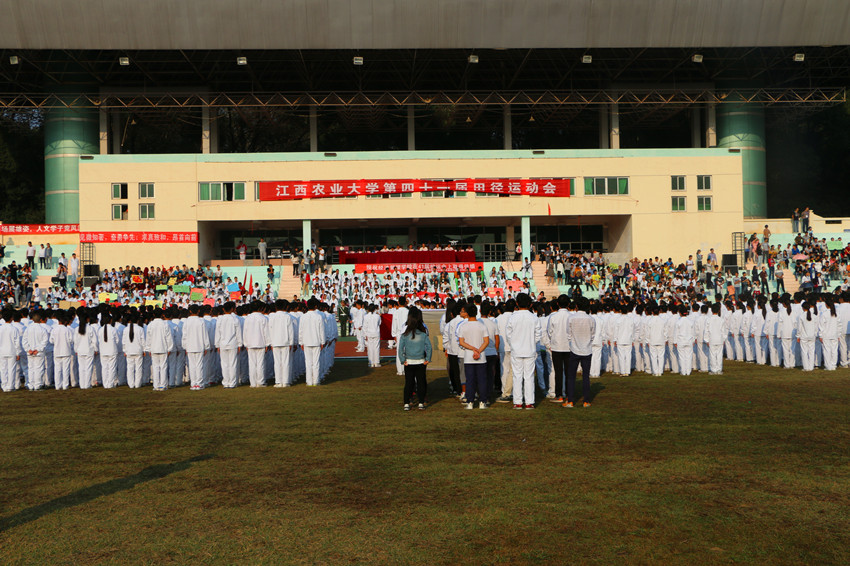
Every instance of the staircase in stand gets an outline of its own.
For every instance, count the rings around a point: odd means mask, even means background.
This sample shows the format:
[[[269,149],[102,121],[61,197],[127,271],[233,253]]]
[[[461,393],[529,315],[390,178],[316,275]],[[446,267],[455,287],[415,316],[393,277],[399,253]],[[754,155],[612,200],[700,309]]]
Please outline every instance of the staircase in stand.
[[[557,298],[562,293],[556,283],[549,284],[547,281],[546,274],[546,264],[539,261],[534,261],[532,264],[532,273],[536,288],[538,293],[542,291],[547,299]]]
[[[283,259],[280,273],[280,284],[278,290],[278,297],[288,301],[292,301],[294,297],[301,298],[301,281],[299,277],[292,275],[292,261],[288,259]]]

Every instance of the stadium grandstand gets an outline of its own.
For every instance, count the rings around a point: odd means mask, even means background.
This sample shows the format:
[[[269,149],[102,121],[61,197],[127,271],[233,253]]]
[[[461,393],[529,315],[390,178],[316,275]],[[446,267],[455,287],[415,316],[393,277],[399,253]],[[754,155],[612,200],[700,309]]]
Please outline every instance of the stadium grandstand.
[[[681,260],[699,248],[732,254],[735,235],[763,223],[770,197],[765,164],[765,121],[843,103],[850,73],[850,3],[826,0],[718,2],[714,0],[507,0],[432,2],[347,0],[126,2],[44,0],[0,5],[0,109],[43,113],[46,224],[2,228],[11,254],[41,231],[59,234],[69,253],[80,243],[84,262],[102,265],[227,264],[238,260],[237,246],[244,242],[252,256],[261,237],[282,265],[292,251],[321,245],[334,263],[354,263],[353,252],[400,246],[472,248],[475,262],[503,262],[553,243],[566,250],[603,252],[614,258],[666,256]],[[454,261],[441,256],[409,255],[392,260],[401,264]]]

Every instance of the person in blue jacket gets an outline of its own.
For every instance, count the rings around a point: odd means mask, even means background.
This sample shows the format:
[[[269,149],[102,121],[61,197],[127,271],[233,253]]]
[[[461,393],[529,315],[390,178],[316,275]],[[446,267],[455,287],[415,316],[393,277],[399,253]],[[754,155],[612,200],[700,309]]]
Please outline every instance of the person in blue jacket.
[[[415,307],[410,307],[408,317],[400,338],[398,348],[399,361],[403,364],[405,377],[404,398],[404,410],[408,412],[411,408],[410,401],[415,387],[416,394],[419,400],[418,409],[424,410],[427,390],[426,369],[431,360],[432,352],[432,347],[427,328],[423,321],[421,310]]]

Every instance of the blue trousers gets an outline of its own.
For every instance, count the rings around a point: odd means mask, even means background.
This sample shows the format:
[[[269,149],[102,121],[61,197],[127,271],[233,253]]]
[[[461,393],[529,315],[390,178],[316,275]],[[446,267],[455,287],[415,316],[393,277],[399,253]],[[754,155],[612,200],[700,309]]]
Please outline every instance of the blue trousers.
[[[487,382],[487,366],[486,361],[483,357],[481,361],[486,363],[465,363],[464,369],[466,380],[466,390],[465,395],[468,402],[473,402],[477,392],[480,402],[485,403],[489,401]]]

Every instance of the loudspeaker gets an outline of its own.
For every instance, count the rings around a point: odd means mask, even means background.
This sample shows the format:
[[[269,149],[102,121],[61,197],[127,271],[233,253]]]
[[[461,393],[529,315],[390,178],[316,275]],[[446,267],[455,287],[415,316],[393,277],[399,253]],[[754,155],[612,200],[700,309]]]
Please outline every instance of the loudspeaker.
[[[725,267],[728,266],[737,266],[737,254],[722,254],[721,259],[721,265]]]
[[[89,264],[83,266],[83,277],[99,277],[99,264]]]
[[[95,285],[100,281],[99,277],[84,276],[82,280],[83,287],[86,288],[90,288]]]

